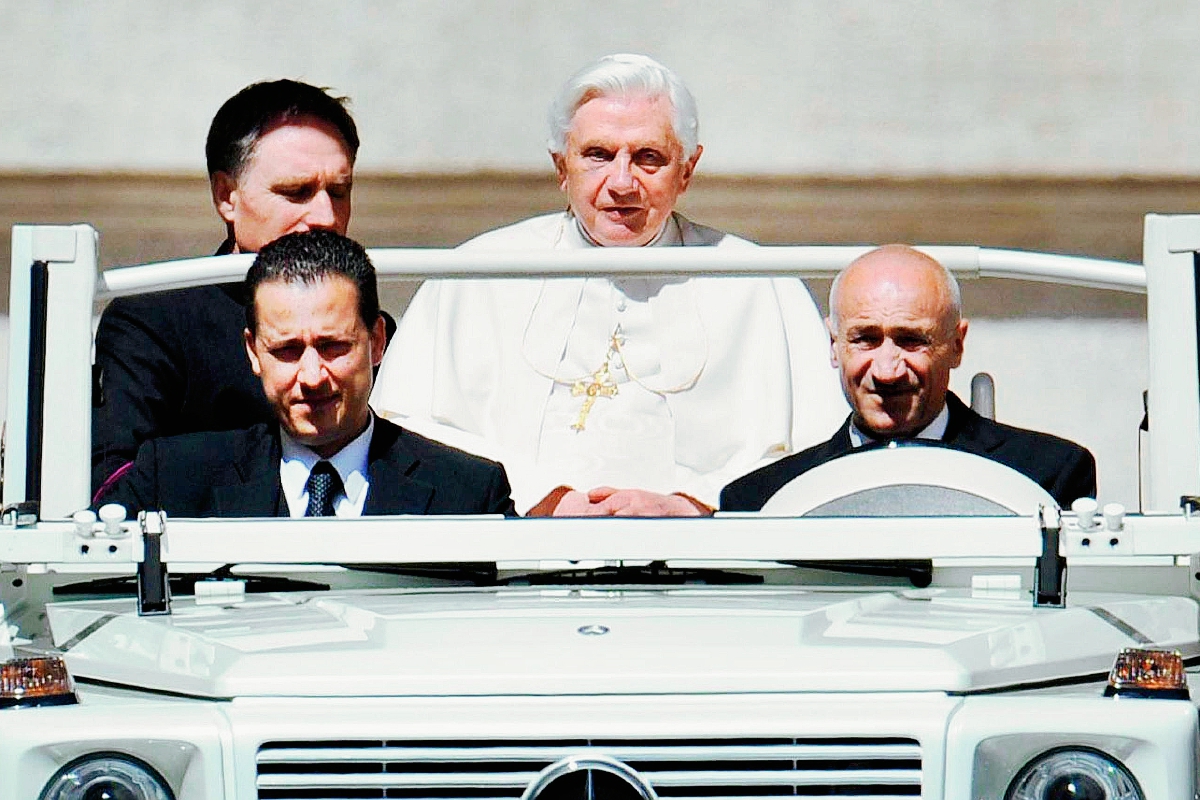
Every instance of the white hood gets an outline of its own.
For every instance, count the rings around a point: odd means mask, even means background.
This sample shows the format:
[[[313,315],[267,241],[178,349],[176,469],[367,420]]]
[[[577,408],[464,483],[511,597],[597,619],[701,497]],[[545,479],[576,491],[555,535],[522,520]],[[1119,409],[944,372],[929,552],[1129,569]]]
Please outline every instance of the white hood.
[[[1073,594],[1067,609],[1033,609],[1027,592],[1018,599],[982,599],[960,590],[854,591],[729,587],[660,589],[461,589],[259,595],[233,606],[195,606],[190,599],[175,600],[171,616],[138,617],[129,600],[63,603],[48,606],[54,637],[75,677],[206,697],[269,696],[385,696],[757,692],[971,691],[1106,673],[1120,648],[1150,643],[1178,648],[1187,656],[1198,653],[1198,605],[1189,598]]]

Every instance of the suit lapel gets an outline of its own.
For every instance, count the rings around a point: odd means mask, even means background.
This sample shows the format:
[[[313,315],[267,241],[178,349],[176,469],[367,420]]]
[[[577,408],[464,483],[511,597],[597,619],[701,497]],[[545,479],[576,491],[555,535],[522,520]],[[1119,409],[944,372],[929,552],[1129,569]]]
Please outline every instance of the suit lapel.
[[[849,433],[852,415],[847,417],[843,424],[831,438],[821,445],[813,462],[818,464],[839,457],[848,453],[853,449]]]
[[[277,516],[284,510],[281,506],[282,494],[279,473],[281,450],[276,426],[257,425],[247,431],[244,446],[240,453],[235,454],[229,481],[213,487],[214,506],[218,516],[264,517]]]
[[[259,425],[247,431],[244,446],[233,457],[228,480],[212,488],[214,509],[219,516],[244,517],[268,517],[288,514],[278,474],[282,451],[276,426]],[[433,486],[410,477],[420,461],[404,444],[401,428],[376,417],[374,434],[368,453],[368,476],[370,484],[363,511],[363,515],[409,514],[426,514],[434,496]]]
[[[994,451],[1002,445],[1004,440],[996,426],[976,413],[968,407],[953,393],[947,393],[947,403],[949,410],[949,419],[943,441],[959,449],[981,455],[985,455]]]
[[[431,485],[411,478],[411,474],[419,465],[419,460],[404,444],[401,428],[376,417],[375,428],[369,450],[368,461],[369,488],[363,511],[364,516],[399,514],[426,514],[432,502],[434,491]]]

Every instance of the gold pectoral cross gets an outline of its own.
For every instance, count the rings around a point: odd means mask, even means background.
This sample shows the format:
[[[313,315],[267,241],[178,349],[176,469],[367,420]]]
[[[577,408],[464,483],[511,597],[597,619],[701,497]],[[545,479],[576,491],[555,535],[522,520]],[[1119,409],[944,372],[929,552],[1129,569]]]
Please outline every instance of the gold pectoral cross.
[[[598,397],[612,397],[618,393],[618,386],[610,374],[608,358],[604,364],[587,379],[579,379],[572,385],[571,396],[583,396],[584,400],[577,419],[570,427],[576,431],[583,431],[589,414]]]

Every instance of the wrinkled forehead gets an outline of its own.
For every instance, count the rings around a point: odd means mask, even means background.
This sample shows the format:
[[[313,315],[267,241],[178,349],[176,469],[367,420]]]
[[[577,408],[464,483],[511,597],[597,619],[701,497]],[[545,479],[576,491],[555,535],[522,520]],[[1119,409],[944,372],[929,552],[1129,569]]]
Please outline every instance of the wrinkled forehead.
[[[835,317],[841,330],[865,325],[900,326],[927,329],[950,329],[957,321],[950,292],[940,276],[932,273],[920,274],[875,274],[849,275],[839,288]]]

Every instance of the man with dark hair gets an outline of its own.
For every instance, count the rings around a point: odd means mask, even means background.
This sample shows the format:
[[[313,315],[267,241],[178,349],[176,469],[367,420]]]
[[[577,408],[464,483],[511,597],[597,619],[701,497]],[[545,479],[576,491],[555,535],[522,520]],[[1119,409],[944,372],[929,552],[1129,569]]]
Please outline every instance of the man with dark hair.
[[[286,236],[264,249],[255,260],[248,272],[243,285],[248,298],[253,298],[261,284],[273,281],[310,285],[331,276],[343,277],[353,283],[356,291],[359,316],[368,328],[373,330],[377,323],[382,322],[374,268],[361,244],[342,236],[336,236],[324,231],[315,231],[309,236]],[[258,332],[257,305],[249,301],[245,307],[246,333],[252,336]]]
[[[131,467],[99,494],[95,502],[119,502],[131,513],[144,509],[162,510],[175,516],[350,516],[392,514],[428,514],[515,513],[503,466],[432,441],[375,417],[368,406],[374,372],[386,346],[385,326],[379,310],[374,270],[362,246],[330,230],[287,234],[262,249],[248,273],[244,286],[249,299],[243,345],[275,419],[241,430],[188,434],[146,441]]]
[[[351,210],[352,169],[360,143],[355,125],[344,106],[345,98],[336,98],[315,87],[288,79],[251,85],[227,101],[212,120],[206,144],[207,164],[215,207],[227,225],[229,252],[254,252],[284,233],[322,227],[345,234]]]
[[[283,79],[275,81],[251,84],[224,103],[212,120],[206,142],[206,160],[209,175],[221,172],[236,176],[249,160],[259,139],[272,127],[288,122],[313,117],[335,127],[354,160],[360,143],[355,123],[346,109],[347,98],[331,96],[326,91],[302,82]]]
[[[240,429],[274,417],[241,346],[245,300],[242,285],[227,284],[199,287],[115,300],[104,311],[97,333],[93,423],[93,491],[129,465],[140,443],[149,438],[193,431]],[[217,254],[255,252],[285,233],[323,229],[345,234],[350,218],[353,168],[359,142],[355,125],[345,108],[345,99],[299,81],[282,80],[252,84],[228,100],[215,115],[205,146],[214,207],[226,224],[227,237]]]

